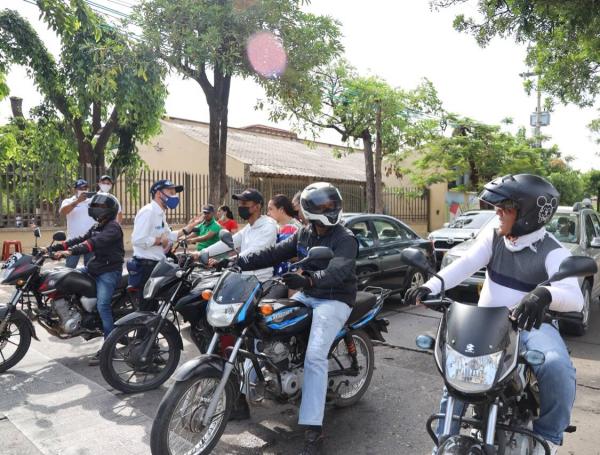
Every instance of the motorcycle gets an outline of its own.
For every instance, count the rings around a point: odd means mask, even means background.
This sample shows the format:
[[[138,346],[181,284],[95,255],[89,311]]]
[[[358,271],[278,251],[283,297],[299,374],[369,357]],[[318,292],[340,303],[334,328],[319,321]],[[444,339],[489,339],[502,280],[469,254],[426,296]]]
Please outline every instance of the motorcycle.
[[[114,329],[104,342],[100,355],[100,369],[105,381],[114,388],[126,393],[135,393],[155,389],[164,383],[173,373],[178,365],[183,345],[177,314],[181,314],[184,320],[190,323],[191,337],[200,352],[205,352],[213,333],[212,329],[206,322],[207,291],[211,290],[217,282],[220,273],[206,270],[196,271],[202,265],[193,262],[191,255],[187,254],[187,243],[181,241],[184,251],[176,260],[166,259],[158,262],[144,287],[143,296],[144,300],[154,300],[160,302],[157,312],[145,311],[136,311],[117,321]]]
[[[442,290],[439,298],[429,298],[421,303],[431,308],[442,311],[443,315],[437,333],[437,341],[428,335],[418,335],[416,343],[419,348],[434,351],[436,365],[444,380],[448,393],[447,406],[444,413],[434,414],[427,421],[426,428],[436,447],[438,455],[531,455],[536,444],[542,446],[546,455],[552,454],[547,442],[532,431],[533,421],[539,414],[539,391],[532,367],[542,365],[546,359],[541,351],[520,351],[520,331],[509,317],[509,310],[506,306],[492,307],[482,307],[460,303],[445,297],[444,280],[432,270],[423,254],[418,249],[405,249],[402,254],[402,260],[407,264],[436,276],[442,283]],[[593,275],[598,270],[595,261],[588,257],[572,256],[565,259],[557,272],[540,286],[569,277]],[[453,415],[454,402],[458,399],[471,408],[472,416],[468,417]],[[548,312],[548,318],[573,321],[581,319],[581,313],[564,313]],[[457,420],[462,427],[470,430],[470,435],[451,435],[452,422]],[[432,428],[433,422],[442,421],[442,436],[438,437]],[[575,431],[572,427],[566,431]]]
[[[243,274],[234,266],[224,273],[214,290],[207,309],[207,319],[215,331],[207,352],[181,366],[174,376],[175,381],[161,401],[151,430],[151,450],[154,455],[207,454],[215,447],[224,431],[234,404],[242,389],[251,403],[269,399],[282,403],[299,403],[303,379],[303,366],[312,319],[312,309],[292,299],[266,299],[272,287],[282,285],[278,279],[262,283],[252,274]],[[352,406],[364,395],[370,383],[374,366],[373,339],[383,341],[382,332],[387,332],[387,320],[377,318],[384,301],[391,291],[380,288],[370,288],[368,292],[359,292],[351,314],[346,324],[336,337],[329,354],[328,400],[338,407]],[[326,264],[334,254],[327,247],[313,247],[305,258],[294,265],[293,270],[307,263]],[[235,343],[226,350],[228,357],[215,354],[221,336],[234,335]],[[220,238],[233,249],[231,234],[223,233]]]
[[[36,247],[33,255],[14,253],[4,264],[0,272],[0,284],[15,286],[15,290],[7,305],[0,307],[0,373],[12,368],[23,358],[29,349],[32,337],[39,341],[32,321],[36,321],[52,335],[62,339],[68,339],[80,336],[87,340],[103,335],[102,322],[96,307],[96,283],[94,278],[80,270],[63,267],[43,270],[42,267],[49,256],[40,252]],[[127,289],[128,275],[124,275],[112,298],[112,307],[115,318],[124,316],[135,310],[136,302],[134,294]],[[54,234],[52,243],[66,240],[66,234],[60,231]],[[36,239],[40,237],[40,231],[37,227],[34,232]]]

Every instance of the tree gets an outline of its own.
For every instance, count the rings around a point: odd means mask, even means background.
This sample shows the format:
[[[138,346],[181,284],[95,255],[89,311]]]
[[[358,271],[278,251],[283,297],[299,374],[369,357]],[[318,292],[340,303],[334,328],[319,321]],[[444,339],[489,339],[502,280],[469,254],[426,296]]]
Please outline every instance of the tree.
[[[210,200],[214,203],[221,201],[226,193],[226,156],[229,95],[233,76],[251,77],[266,90],[268,96],[297,92],[301,93],[305,88],[305,74],[313,67],[324,64],[339,53],[341,49],[339,28],[337,22],[328,17],[318,16],[301,11],[303,0],[263,0],[259,2],[238,2],[223,0],[143,0],[136,9],[136,23],[142,27],[144,37],[165,62],[184,76],[197,82],[203,90],[209,109],[209,170]],[[271,63],[272,58],[278,60],[281,65],[274,65],[271,70],[261,71],[258,67]],[[251,42],[262,39],[257,55],[249,51]],[[287,70],[283,65],[283,60],[287,60]],[[256,72],[252,67],[251,63],[255,63]]]
[[[571,102],[581,106],[592,106],[600,88],[600,40],[598,40],[598,31],[600,24],[600,3],[588,0],[477,0],[480,18],[467,18],[461,14],[456,16],[454,23],[455,29],[472,34],[480,45],[486,46],[494,36],[513,37],[516,42],[528,44],[526,62],[540,77],[540,86],[542,90],[553,95],[563,102]],[[470,0],[431,0],[434,6],[442,8],[464,3]]]
[[[0,11],[0,69],[5,69],[12,64],[24,65],[49,106],[63,117],[77,143],[79,164],[105,168],[106,151],[113,147],[117,150],[112,159],[115,165],[123,166],[137,162],[136,141],[144,141],[159,131],[166,90],[162,82],[164,71],[145,46],[134,42],[121,32],[109,26],[88,7],[84,0],[72,0],[68,5],[62,0],[36,0],[42,16],[49,27],[56,32],[61,41],[60,61],[56,61],[30,24],[16,12],[11,10]]]
[[[453,127],[451,136],[443,136],[427,143],[414,154],[416,160],[409,164],[406,160],[398,162],[398,172],[409,176],[416,184],[427,185],[440,182],[455,181],[467,176],[465,183],[458,188],[465,191],[480,191],[485,183],[500,175],[520,173],[531,173],[547,175],[560,165],[552,161],[561,156],[557,148],[543,149],[536,148],[530,139],[526,138],[523,127],[515,135],[502,130],[500,126],[484,124],[471,119],[449,114],[448,123]]]
[[[439,129],[439,120],[423,117],[441,112],[441,105],[433,85],[426,80],[414,90],[406,91],[394,88],[376,76],[362,77],[345,61],[340,59],[325,67],[317,68],[311,72],[311,91],[296,95],[270,99],[271,116],[274,120],[289,119],[300,129],[316,135],[323,129],[330,129],[340,133],[341,140],[349,146],[342,153],[352,152],[354,145],[361,143],[365,161],[367,211],[381,213],[383,208],[382,181],[384,157],[391,158],[434,136]]]
[[[584,196],[584,183],[580,172],[575,170],[569,169],[569,170],[561,172],[552,173],[548,175],[548,179],[556,188],[560,194],[560,205],[573,205],[574,203],[582,200]]]
[[[597,210],[600,210],[600,170],[596,170],[592,169],[584,175],[584,190],[585,196],[597,198]]]

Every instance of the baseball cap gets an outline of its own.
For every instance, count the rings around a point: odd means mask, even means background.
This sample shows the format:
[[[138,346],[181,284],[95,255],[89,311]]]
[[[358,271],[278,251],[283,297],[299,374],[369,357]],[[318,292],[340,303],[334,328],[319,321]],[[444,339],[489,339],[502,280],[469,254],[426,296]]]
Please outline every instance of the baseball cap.
[[[150,191],[151,195],[154,196],[154,194],[158,191],[169,188],[174,188],[177,193],[182,192],[184,188],[183,189],[183,185],[175,185],[174,183],[167,179],[162,179],[157,181],[151,186]]]
[[[98,180],[99,182],[103,180],[108,180],[112,183],[114,183],[113,178],[109,175],[102,175]]]
[[[205,213],[210,213],[214,214],[215,210],[214,206],[212,204],[208,204],[202,207],[202,212]]]
[[[78,189],[85,186],[89,186],[88,183],[85,179],[79,179],[77,180],[76,180],[73,186],[76,189]]]
[[[235,194],[231,197],[235,200],[244,201],[252,201],[260,204],[264,204],[264,199],[262,195],[258,190],[253,188],[249,188],[239,194]]]

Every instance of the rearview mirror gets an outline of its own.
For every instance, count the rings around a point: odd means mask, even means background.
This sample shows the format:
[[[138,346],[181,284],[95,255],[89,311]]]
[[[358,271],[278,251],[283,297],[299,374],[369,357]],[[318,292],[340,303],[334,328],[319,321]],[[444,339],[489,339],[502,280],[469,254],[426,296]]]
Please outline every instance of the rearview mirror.
[[[420,249],[416,248],[407,248],[402,251],[400,256],[400,260],[405,264],[426,272],[433,274],[436,271],[433,268],[424,252]]]
[[[558,271],[549,278],[545,283],[562,280],[562,279],[570,277],[583,277],[593,275],[599,271],[596,262],[592,258],[584,256],[569,256],[562,261]]]
[[[307,259],[311,261],[326,261],[331,260],[334,256],[333,252],[330,248],[322,246],[317,246],[311,248],[308,252]]]
[[[222,229],[219,233],[219,239],[224,243],[231,249],[235,249],[234,247],[234,243],[232,234],[228,231],[224,229]]]
[[[39,227],[36,227],[33,232],[34,236],[34,237],[39,238],[41,237],[41,232]]]
[[[54,233],[52,238],[53,240],[54,241],[61,242],[66,240],[66,235],[64,231],[58,231]]]

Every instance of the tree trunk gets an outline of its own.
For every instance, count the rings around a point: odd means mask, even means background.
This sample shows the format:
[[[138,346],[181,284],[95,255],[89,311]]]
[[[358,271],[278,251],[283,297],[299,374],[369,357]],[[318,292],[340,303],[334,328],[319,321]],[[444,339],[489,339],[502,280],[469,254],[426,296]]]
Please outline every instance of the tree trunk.
[[[374,213],[376,204],[375,197],[375,183],[374,172],[373,149],[372,137],[370,133],[367,129],[362,135],[364,156],[365,160],[366,188],[366,193],[367,213]]]
[[[12,114],[14,118],[24,118],[23,114],[22,105],[23,99],[19,97],[11,96],[10,99]]]
[[[382,118],[381,106],[379,103],[377,112],[376,127],[377,132],[375,152],[374,173],[375,201],[375,213],[383,213],[383,196],[382,173],[382,162],[383,148],[381,135],[382,125],[381,126]]]

